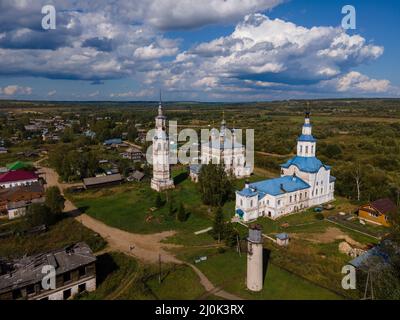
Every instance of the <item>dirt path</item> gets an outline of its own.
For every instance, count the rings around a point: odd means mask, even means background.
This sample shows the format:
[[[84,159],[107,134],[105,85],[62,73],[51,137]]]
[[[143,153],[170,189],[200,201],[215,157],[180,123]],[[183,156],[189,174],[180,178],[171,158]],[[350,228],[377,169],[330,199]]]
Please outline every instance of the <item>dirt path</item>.
[[[207,292],[228,300],[242,300],[242,298],[224,291],[214,286],[209,280],[198,268],[191,264],[182,261],[178,259],[171,253],[165,249],[180,247],[176,245],[163,243],[162,241],[174,235],[176,231],[168,231],[160,233],[146,235],[140,234],[136,234],[121,230],[107,225],[102,222],[91,217],[85,214],[80,214],[78,209],[70,200],[66,199],[64,212],[76,215],[75,219],[88,228],[101,235],[107,242],[110,249],[116,251],[135,257],[142,261],[149,263],[158,263],[160,256],[162,262],[167,263],[186,264],[192,268],[199,277],[200,282]],[[74,186],[82,184],[70,184],[60,183],[58,179],[58,175],[52,168],[42,167],[38,167],[38,172],[46,181],[48,186],[58,186],[62,192],[68,188]]]
[[[214,286],[210,281],[198,268],[193,265],[189,263],[185,263],[191,267],[198,276],[200,278],[200,282],[207,292],[208,294],[212,294],[227,300],[243,300],[243,299],[235,295],[229,293],[219,288]]]

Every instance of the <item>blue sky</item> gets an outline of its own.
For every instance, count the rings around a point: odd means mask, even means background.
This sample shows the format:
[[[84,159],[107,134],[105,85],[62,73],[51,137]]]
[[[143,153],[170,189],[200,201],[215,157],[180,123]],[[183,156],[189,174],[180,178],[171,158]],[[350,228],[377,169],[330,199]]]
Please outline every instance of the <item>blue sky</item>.
[[[165,100],[229,101],[252,101],[305,98],[382,97],[400,97],[400,78],[398,58],[400,54],[398,34],[400,23],[400,2],[395,0],[378,1],[372,0],[337,1],[297,0],[210,0],[202,2],[194,0],[99,1],[67,0],[0,0],[0,99],[67,100],[156,100],[160,87]],[[57,11],[57,30],[41,30],[41,7],[52,3]],[[341,28],[342,6],[350,4],[356,8],[357,29],[346,31]]]

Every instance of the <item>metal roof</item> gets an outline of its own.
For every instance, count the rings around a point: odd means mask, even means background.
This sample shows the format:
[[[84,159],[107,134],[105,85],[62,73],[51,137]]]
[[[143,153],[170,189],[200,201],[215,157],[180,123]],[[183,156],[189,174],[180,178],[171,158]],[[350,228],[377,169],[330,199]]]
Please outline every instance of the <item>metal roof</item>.
[[[5,273],[0,276],[0,293],[6,292],[32,284],[41,282],[43,278],[42,267],[46,265],[51,265],[55,266],[57,275],[74,270],[82,266],[85,266],[96,261],[96,258],[93,254],[89,246],[83,242],[49,252],[21,258],[20,260],[8,261],[3,260],[3,265],[6,265],[7,269]]]
[[[300,171],[310,173],[316,173],[323,167],[327,170],[331,169],[331,167],[323,164],[317,157],[307,157],[295,156],[284,164],[281,165],[282,168],[288,168],[292,165],[296,166]]]
[[[94,185],[109,183],[121,181],[123,180],[122,176],[118,173],[119,174],[115,174],[104,176],[87,178],[83,179],[83,183],[87,186]]]
[[[295,176],[284,176],[278,178],[266,180],[259,182],[250,184],[249,187],[252,191],[260,195],[267,194],[275,196],[283,194],[302,190],[310,188],[309,184],[300,178]],[[245,188],[242,192],[245,192]]]

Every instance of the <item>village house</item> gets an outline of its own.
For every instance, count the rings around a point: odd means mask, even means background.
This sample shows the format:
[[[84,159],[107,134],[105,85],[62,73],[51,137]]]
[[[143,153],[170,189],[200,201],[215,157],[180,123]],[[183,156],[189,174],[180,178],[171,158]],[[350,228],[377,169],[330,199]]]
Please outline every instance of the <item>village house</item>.
[[[7,154],[8,153],[8,149],[4,147],[0,147],[0,154]]]
[[[123,181],[123,177],[118,173],[119,174],[114,174],[102,176],[87,178],[83,179],[83,183],[85,188],[87,189],[98,188],[106,186],[109,186],[121,184]]]
[[[360,206],[358,210],[358,215],[360,219],[375,224],[382,225],[388,227],[390,226],[389,214],[398,212],[398,208],[390,199],[386,198],[387,199],[380,199],[370,203]]]
[[[143,159],[143,155],[142,151],[137,148],[131,147],[124,151],[126,152],[121,153],[121,155],[123,159],[127,159],[133,161],[140,161]]]
[[[85,292],[90,292],[96,290],[96,258],[87,244],[82,242],[60,249],[27,257],[12,261],[8,261],[4,259],[0,259],[0,300],[65,300],[73,298],[76,295]],[[55,289],[51,289],[43,288],[42,282],[43,278],[43,267],[53,266],[56,272]]]
[[[33,184],[24,186],[20,186],[6,189],[0,189],[0,213],[4,214],[8,214],[8,219],[13,219],[22,216],[26,213],[26,209],[30,204],[35,203],[40,203],[44,201],[44,187],[39,183],[33,183]]]
[[[123,142],[121,138],[116,138],[114,139],[109,139],[104,141],[103,145],[109,147],[116,147],[120,146]]]
[[[21,170],[14,170],[16,171],[11,171],[4,173],[0,175],[0,188],[5,188],[5,189],[19,186],[30,185],[39,181],[39,177],[34,173],[29,171]]]
[[[28,207],[35,203],[42,204],[45,202],[45,198],[43,196],[42,198],[34,199],[30,201],[22,200],[23,201],[13,202],[9,202],[7,205],[7,209],[8,219],[11,220],[25,216],[27,212]]]

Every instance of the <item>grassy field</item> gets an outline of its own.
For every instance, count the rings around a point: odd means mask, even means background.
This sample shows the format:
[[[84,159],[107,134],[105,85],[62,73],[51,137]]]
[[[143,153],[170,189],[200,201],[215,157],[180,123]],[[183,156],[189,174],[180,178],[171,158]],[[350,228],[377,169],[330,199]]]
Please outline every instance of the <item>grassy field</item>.
[[[83,241],[87,243],[94,252],[98,251],[104,248],[106,243],[102,237],[83,226],[78,222],[72,218],[65,218],[55,225],[50,227],[48,231],[44,233],[36,235],[27,235],[21,236],[17,235],[5,238],[0,240],[0,257],[19,258],[26,254],[29,255],[49,251],[54,249],[58,249],[71,244]],[[12,228],[18,227],[18,220],[15,223],[0,227],[1,232],[4,232]]]
[[[161,299],[166,300],[188,300],[195,299],[203,294],[204,290],[199,281],[197,276],[189,266],[163,265],[161,276],[161,283],[159,283],[158,270],[153,266],[149,266],[143,265],[134,259],[123,254],[119,253],[106,253],[98,257],[97,267],[98,289],[94,292],[85,294],[77,299],[92,300],[155,300]]]
[[[348,256],[341,254],[338,249],[338,245],[342,240],[334,238],[322,241],[318,241],[318,236],[334,231],[341,236],[347,236],[364,246],[374,245],[377,240],[321,219],[312,209],[308,211],[284,217],[276,221],[261,217],[257,222],[262,225],[264,233],[273,237],[276,233],[286,232],[293,236],[290,247],[283,249],[267,241],[264,246],[271,251],[270,282],[274,284],[264,295],[260,295],[259,299],[268,299],[274,296],[290,299],[305,299],[318,297],[318,294],[303,294],[308,290],[302,289],[307,283],[312,287],[321,285],[350,298],[355,297],[342,291],[340,284],[341,278],[341,268],[351,260]],[[182,179],[183,170],[174,170],[174,176],[180,181],[176,189],[163,196],[173,198],[176,204],[185,203],[186,210],[190,212],[189,219],[185,222],[179,222],[169,216],[167,205],[154,212],[150,212],[149,208],[154,207],[156,193],[150,189],[147,182],[128,184],[108,189],[88,191],[73,195],[73,201],[90,215],[110,225],[135,233],[151,233],[168,230],[176,230],[177,234],[165,241],[184,245],[183,249],[176,250],[179,256],[191,255],[189,260],[193,262],[194,255],[199,250],[205,250],[216,245],[215,241],[208,233],[195,236],[194,232],[211,226],[213,212],[206,206],[202,205],[197,186],[188,179]],[[286,276],[299,287],[291,297],[284,297],[284,289],[281,293],[278,289],[273,289],[276,284],[273,279]],[[339,197],[335,202],[335,210],[324,212],[324,218],[342,211],[352,212],[355,206],[345,199]],[[223,208],[227,220],[234,215],[234,202],[230,201]],[[203,272],[215,272],[215,278],[225,276],[225,269],[205,270]],[[246,237],[248,230],[240,225],[234,225],[240,232],[242,240]],[[235,269],[236,274],[231,276],[238,278],[243,277],[243,269]],[[239,287],[228,288],[234,293],[244,294]],[[235,187],[239,190],[243,185],[243,181],[237,181]],[[264,179],[259,176],[254,176],[250,179],[254,181]],[[232,265],[228,254],[226,266]],[[153,216],[149,221],[148,216]],[[368,226],[365,231],[369,228],[376,228]]]
[[[232,250],[228,250],[223,253],[219,253],[214,249],[203,249],[196,252],[186,252],[181,257],[191,262],[196,256],[203,255],[208,256],[208,260],[196,265],[216,285],[221,287],[228,292],[236,294],[246,299],[275,300],[295,300],[340,299],[342,297],[330,291],[285,270],[271,263],[268,264],[264,281],[264,289],[259,293],[253,293],[247,290],[245,282],[246,270],[246,254],[240,255]]]

